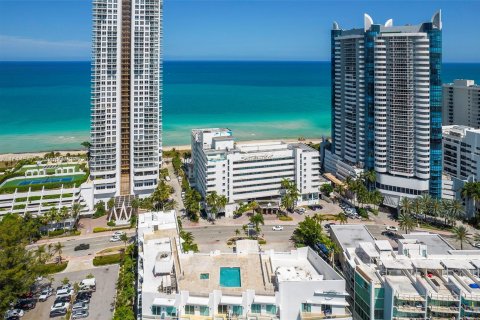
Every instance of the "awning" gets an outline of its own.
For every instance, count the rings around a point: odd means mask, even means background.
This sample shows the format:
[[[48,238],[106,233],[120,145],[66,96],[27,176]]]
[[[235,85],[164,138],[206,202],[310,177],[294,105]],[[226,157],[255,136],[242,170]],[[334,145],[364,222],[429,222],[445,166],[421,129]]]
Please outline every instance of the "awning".
[[[463,260],[442,260],[441,263],[448,269],[466,269],[468,270],[475,269],[475,268],[469,261]]]
[[[337,185],[344,185],[344,183],[335,177],[333,174],[329,173],[325,173],[323,176],[330,181]]]
[[[223,304],[237,305],[241,305],[242,303],[242,297],[240,296],[224,296],[224,294],[221,298],[220,303]]]
[[[480,260],[471,260],[470,263],[474,265],[476,268],[480,269]]]
[[[265,304],[275,304],[276,302],[275,296],[267,296],[255,295],[254,299],[254,303]]]
[[[318,303],[325,305],[342,306],[348,306],[349,304],[344,300],[322,300]]]
[[[439,270],[443,270],[444,268],[440,260],[436,259],[419,259],[415,260],[412,260],[413,266],[418,269],[424,269]]]
[[[393,251],[393,249],[389,241],[387,240],[376,240],[375,243],[377,247],[380,251]]]
[[[209,302],[209,298],[207,297],[201,297],[189,296],[187,300],[187,304],[192,305],[200,305],[207,306]]]
[[[161,306],[175,306],[175,299],[159,298],[155,298],[152,304],[152,305]]]

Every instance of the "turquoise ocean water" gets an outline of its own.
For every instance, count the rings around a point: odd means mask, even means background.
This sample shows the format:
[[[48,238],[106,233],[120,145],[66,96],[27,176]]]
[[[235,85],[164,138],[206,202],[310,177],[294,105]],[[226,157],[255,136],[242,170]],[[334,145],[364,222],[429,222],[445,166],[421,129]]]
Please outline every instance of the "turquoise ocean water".
[[[189,133],[192,128],[222,126],[231,128],[238,139],[296,138],[301,136],[315,138],[330,134],[330,66],[328,62],[177,62],[169,61],[164,63],[163,137],[164,145],[181,145],[190,143]],[[89,135],[90,89],[90,62],[0,62],[0,153],[70,149],[78,149],[80,142],[87,140]],[[473,79],[480,83],[480,64],[443,64],[443,82],[450,82],[456,78]]]

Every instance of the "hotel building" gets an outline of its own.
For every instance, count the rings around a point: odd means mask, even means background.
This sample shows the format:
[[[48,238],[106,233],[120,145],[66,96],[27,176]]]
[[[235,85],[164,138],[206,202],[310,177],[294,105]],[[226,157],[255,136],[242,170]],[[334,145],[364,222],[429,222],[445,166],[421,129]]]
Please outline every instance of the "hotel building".
[[[384,195],[386,204],[396,205],[402,196],[414,197],[427,192],[438,199],[441,195],[442,183],[441,176],[442,172],[441,103],[442,99],[440,71],[441,65],[441,43],[442,25],[440,11],[433,16],[431,21],[418,25],[394,26],[391,18],[383,25],[374,23],[371,17],[365,14],[363,29],[342,30],[336,22],[331,32],[332,88],[332,143],[329,150],[325,150],[324,163],[325,171],[334,170],[338,167],[350,166],[344,172],[355,172],[355,167],[376,172],[376,187]]]
[[[236,245],[236,252],[227,253],[217,251],[205,253],[182,252],[174,211],[140,214],[138,228],[138,249],[139,253],[138,272],[138,290],[137,319],[173,319],[196,320],[219,319],[268,320],[337,319],[352,320],[346,299],[345,280],[312,250],[307,247],[287,252],[276,252],[272,250],[260,251],[256,240],[239,240]]]
[[[391,240],[376,240],[363,234],[370,234],[360,225],[332,225],[332,239],[343,249],[340,259],[344,273],[352,275],[347,280],[349,290],[354,300],[353,317],[357,320],[366,320],[451,319],[480,319],[480,254],[478,250],[455,250],[437,234],[415,233],[405,235],[395,243]],[[356,240],[356,235],[364,235],[361,239]]]
[[[228,129],[213,128],[211,129],[198,129],[192,130],[192,159],[191,168],[194,186],[204,198],[211,192],[215,191],[220,195],[226,196],[229,204],[226,209],[226,216],[231,215],[238,202],[247,202],[251,200],[278,202],[281,196],[281,179],[288,179],[295,183],[301,195],[296,204],[313,204],[318,202],[320,182],[320,163],[318,151],[302,143],[267,142],[251,143],[234,143],[232,131]]]
[[[476,128],[480,128],[480,86],[475,84],[474,80],[455,79],[453,83],[443,85],[443,125],[461,125]]]
[[[148,195],[153,191],[157,184],[161,153],[161,50],[161,1],[155,0],[93,0],[92,90],[91,95],[91,129],[90,172],[94,187],[95,201],[108,199],[115,196]]]

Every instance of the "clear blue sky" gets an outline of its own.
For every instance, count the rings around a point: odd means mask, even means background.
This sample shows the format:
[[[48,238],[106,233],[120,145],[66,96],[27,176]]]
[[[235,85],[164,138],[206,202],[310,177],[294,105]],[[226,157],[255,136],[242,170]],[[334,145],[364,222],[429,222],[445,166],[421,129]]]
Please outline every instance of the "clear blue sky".
[[[330,60],[330,30],[333,19],[344,29],[363,26],[363,12],[371,14],[375,23],[383,23],[391,17],[396,25],[415,24],[429,20],[436,10],[442,9],[444,30],[443,34],[444,62],[480,62],[480,0],[468,1],[457,0],[443,1],[402,1],[380,0],[375,1],[269,0],[264,1],[229,0],[205,1],[201,0],[164,0],[164,36],[163,51],[165,59],[206,60]],[[90,60],[91,0],[0,0],[0,60]]]

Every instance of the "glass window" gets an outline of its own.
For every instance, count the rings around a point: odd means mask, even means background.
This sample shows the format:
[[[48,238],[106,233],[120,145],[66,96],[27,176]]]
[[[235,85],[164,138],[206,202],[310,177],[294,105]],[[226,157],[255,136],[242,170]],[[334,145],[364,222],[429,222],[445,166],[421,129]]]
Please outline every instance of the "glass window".
[[[228,312],[228,307],[227,305],[223,305],[219,304],[218,307],[218,313],[223,314],[227,314]]]
[[[261,305],[259,304],[252,304],[251,307],[251,312],[254,313],[261,313]]]
[[[195,314],[195,306],[191,305],[185,305],[185,314],[189,314],[191,315]]]
[[[269,314],[275,314],[277,313],[277,309],[276,305],[267,304],[266,307],[266,312]]]
[[[311,312],[311,304],[307,303],[302,303],[302,312]]]
[[[241,306],[234,305],[232,309],[232,311],[233,315],[237,316],[242,315],[243,311],[243,307]]]
[[[200,315],[205,316],[209,316],[209,307],[207,306],[200,306]]]
[[[176,313],[176,308],[174,307],[167,307],[166,310],[167,315],[172,316],[176,316],[177,312]]]

